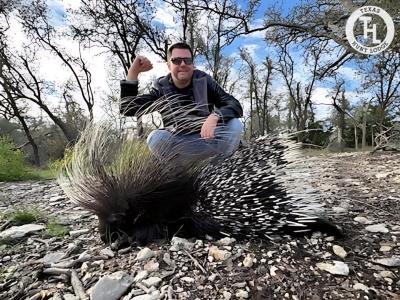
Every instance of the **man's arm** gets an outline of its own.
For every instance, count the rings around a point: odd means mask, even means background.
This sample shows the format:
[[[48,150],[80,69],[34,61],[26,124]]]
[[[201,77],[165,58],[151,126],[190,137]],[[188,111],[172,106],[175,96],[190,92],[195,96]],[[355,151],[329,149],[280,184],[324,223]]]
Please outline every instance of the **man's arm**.
[[[159,91],[153,87],[149,93],[138,96],[138,75],[142,72],[150,71],[153,67],[150,61],[146,57],[142,56],[137,56],[129,68],[126,80],[121,81],[121,95],[120,113],[126,116],[133,116],[142,110],[148,107],[149,105],[160,97]]]
[[[120,113],[126,116],[133,116],[144,109],[151,105],[154,101],[161,97],[160,92],[156,88],[152,87],[149,93],[143,94],[138,96],[138,81],[121,80],[121,94]]]
[[[227,122],[229,120],[233,118],[238,118],[243,116],[243,111],[241,105],[238,100],[231,95],[225,92],[211,76],[207,75],[207,88],[209,92],[209,96],[208,100],[214,104],[216,108],[214,111],[214,114],[209,115],[202,127],[200,134],[202,138],[211,138],[215,137],[214,131],[219,121]]]
[[[213,79],[207,74],[207,82],[208,88],[211,94],[209,101],[212,101],[216,107],[215,113],[219,115],[220,119],[225,122],[233,118],[239,118],[243,116],[243,110],[241,105],[239,101],[231,95],[224,91],[220,85]]]

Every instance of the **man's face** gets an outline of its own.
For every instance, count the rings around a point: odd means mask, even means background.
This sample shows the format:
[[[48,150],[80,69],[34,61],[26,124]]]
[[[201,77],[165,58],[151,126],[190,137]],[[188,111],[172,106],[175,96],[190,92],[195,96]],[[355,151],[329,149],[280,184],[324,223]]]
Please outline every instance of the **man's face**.
[[[179,59],[192,59],[191,53],[188,49],[184,49],[174,48],[172,52],[170,59],[167,64],[172,76],[174,83],[179,84],[185,84],[191,81],[193,73],[194,68],[193,63],[187,64],[181,60],[179,65],[172,63],[179,61]]]

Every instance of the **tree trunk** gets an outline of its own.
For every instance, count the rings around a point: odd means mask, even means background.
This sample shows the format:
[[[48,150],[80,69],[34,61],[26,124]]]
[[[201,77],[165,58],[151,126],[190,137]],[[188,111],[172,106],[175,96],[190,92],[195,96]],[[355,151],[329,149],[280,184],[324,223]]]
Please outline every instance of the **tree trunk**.
[[[78,132],[74,129],[71,128],[58,117],[54,115],[46,105],[40,105],[39,103],[40,108],[44,110],[52,121],[60,128],[66,138],[68,142],[73,144],[75,143],[78,136]]]
[[[366,138],[367,116],[367,109],[364,108],[363,111],[363,115],[362,132],[362,150],[364,151],[366,147]],[[368,109],[368,106],[367,107]]]
[[[374,128],[372,125],[371,130],[372,135],[371,133],[372,136],[371,139],[371,145],[373,149],[374,145]]]
[[[358,148],[358,140],[357,131],[357,127],[358,126],[354,125],[354,131],[355,145],[355,149],[357,152]]]
[[[253,83],[251,79],[250,81],[250,139],[252,138],[253,134],[253,103],[252,95]]]

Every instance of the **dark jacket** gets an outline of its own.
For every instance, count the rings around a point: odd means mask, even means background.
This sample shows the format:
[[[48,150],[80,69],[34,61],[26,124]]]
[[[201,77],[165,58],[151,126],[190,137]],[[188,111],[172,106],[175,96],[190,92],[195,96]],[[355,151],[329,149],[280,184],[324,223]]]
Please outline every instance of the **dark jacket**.
[[[183,98],[187,100],[192,101],[197,105],[196,115],[202,117],[208,116],[213,111],[220,115],[220,119],[223,123],[232,118],[240,118],[243,114],[242,107],[237,99],[225,92],[211,76],[199,70],[194,70],[191,86],[186,90],[187,94]],[[120,113],[129,116],[134,116],[151,105],[156,100],[165,95],[169,96],[174,94],[178,95],[182,94],[182,90],[175,87],[172,82],[171,73],[165,76],[158,78],[154,83],[149,93],[138,95],[138,83],[121,80],[121,98]],[[171,125],[165,123],[163,112],[161,112],[165,126]]]

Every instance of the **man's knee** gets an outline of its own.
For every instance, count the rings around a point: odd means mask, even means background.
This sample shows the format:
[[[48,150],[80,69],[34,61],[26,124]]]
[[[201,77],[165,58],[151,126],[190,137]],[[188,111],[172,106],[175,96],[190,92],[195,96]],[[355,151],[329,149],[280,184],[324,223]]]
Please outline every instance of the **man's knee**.
[[[146,141],[149,147],[149,148],[153,153],[164,146],[170,139],[172,134],[166,130],[155,129],[148,136]]]
[[[221,157],[227,157],[231,155],[235,152],[239,145],[243,128],[243,123],[237,118],[235,118],[230,120],[223,125],[217,129],[216,137],[220,140],[219,145]]]
[[[224,124],[218,127],[217,126],[216,133],[217,138],[218,136],[223,139],[229,139],[236,138],[240,139],[240,137],[243,131],[243,125],[241,121],[237,118],[233,118],[228,121]]]
[[[241,135],[243,130],[243,125],[241,121],[237,118],[233,118],[226,123],[227,131],[234,135]]]

